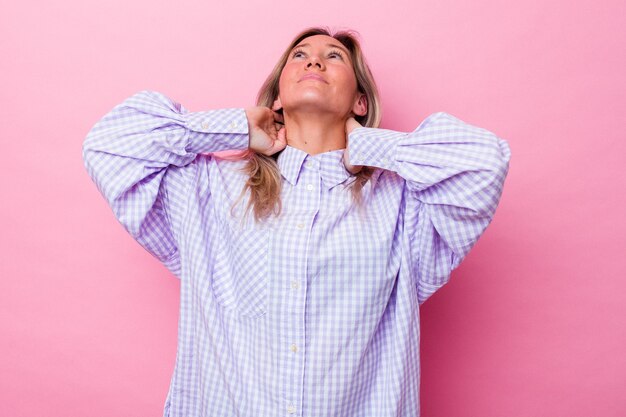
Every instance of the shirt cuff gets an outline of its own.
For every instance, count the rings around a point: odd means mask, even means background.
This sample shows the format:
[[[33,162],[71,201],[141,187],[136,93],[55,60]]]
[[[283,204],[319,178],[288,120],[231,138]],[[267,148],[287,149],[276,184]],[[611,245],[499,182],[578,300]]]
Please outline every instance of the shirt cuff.
[[[396,172],[397,170],[396,154],[399,142],[406,136],[406,133],[379,128],[359,127],[353,130],[348,136],[348,155],[349,163],[353,165],[359,165],[372,167],[376,167]]]
[[[187,150],[196,153],[206,153],[223,151],[228,150],[244,150],[249,148],[248,123],[244,108],[228,108],[207,111],[193,112],[185,114],[186,122],[186,126],[191,133],[189,144]]]

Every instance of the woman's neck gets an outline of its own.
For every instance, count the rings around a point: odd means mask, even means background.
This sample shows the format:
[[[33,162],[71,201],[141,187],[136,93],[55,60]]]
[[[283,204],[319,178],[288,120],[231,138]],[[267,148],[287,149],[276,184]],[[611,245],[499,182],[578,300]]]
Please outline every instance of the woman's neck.
[[[315,114],[295,115],[291,115],[284,113],[284,117],[286,136],[288,145],[306,152],[312,155],[339,149],[345,149],[346,145],[345,120],[337,119],[337,115],[321,115]]]

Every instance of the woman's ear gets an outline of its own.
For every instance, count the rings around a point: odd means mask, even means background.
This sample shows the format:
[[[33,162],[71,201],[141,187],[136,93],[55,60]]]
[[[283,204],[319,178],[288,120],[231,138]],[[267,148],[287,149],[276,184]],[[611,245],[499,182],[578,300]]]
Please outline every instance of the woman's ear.
[[[363,116],[367,114],[368,105],[367,102],[367,98],[365,94],[359,92],[359,96],[355,102],[353,106],[352,112],[356,115],[359,116]]]

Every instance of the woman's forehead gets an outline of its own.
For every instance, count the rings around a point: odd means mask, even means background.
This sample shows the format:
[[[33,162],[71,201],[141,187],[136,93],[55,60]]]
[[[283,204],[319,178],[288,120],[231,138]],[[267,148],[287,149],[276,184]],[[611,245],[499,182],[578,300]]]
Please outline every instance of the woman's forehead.
[[[339,46],[344,47],[339,41],[334,38],[330,36],[324,35],[312,35],[301,40],[296,46],[300,46],[304,44],[318,43],[329,44],[333,46]]]

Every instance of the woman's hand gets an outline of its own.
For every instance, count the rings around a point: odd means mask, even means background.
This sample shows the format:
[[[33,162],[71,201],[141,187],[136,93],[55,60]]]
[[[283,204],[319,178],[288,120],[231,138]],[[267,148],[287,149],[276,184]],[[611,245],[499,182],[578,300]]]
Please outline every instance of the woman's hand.
[[[343,155],[343,162],[346,169],[348,171],[353,175],[358,173],[364,167],[360,165],[350,165],[349,160],[348,148],[349,150],[348,138],[349,134],[356,128],[363,127],[360,123],[356,121],[354,117],[351,117],[346,120],[346,124],[345,128],[346,132],[346,148]]]
[[[272,109],[262,106],[256,106],[245,109],[248,122],[249,138],[249,149],[255,152],[265,155],[270,156],[284,149],[287,144],[283,116],[275,111],[276,109]]]

